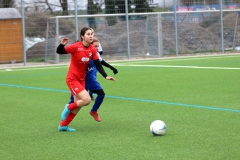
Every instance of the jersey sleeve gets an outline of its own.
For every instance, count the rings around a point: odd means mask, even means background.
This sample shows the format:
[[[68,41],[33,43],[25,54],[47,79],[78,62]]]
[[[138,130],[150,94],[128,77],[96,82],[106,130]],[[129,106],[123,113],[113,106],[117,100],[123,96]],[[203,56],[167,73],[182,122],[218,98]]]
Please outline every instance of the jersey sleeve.
[[[68,54],[71,53],[75,52],[74,51],[74,45],[67,45],[69,46],[65,46],[65,49]]]
[[[96,49],[94,49],[96,48],[92,46],[92,47],[93,60],[95,60],[99,59],[98,53]]]

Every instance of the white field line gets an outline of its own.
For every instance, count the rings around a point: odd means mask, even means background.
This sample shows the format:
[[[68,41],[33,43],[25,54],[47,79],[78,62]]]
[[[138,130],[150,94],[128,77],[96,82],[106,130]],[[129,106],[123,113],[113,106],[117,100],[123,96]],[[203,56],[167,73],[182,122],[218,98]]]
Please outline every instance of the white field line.
[[[41,67],[43,66],[39,67],[31,67],[27,68],[29,67],[25,68],[12,68],[0,69],[0,72],[11,71],[25,71],[30,70],[28,71],[33,70],[37,70],[50,69],[57,68],[55,69],[60,68],[66,68],[69,66],[67,65],[63,65],[61,66],[49,66]]]
[[[181,66],[165,65],[142,65],[126,64],[114,64],[114,66],[122,66],[129,67],[127,66],[131,67],[132,66],[141,67],[145,66],[146,67],[152,67],[167,68],[187,68],[202,69],[211,69],[226,70],[240,70],[240,68],[236,68],[224,67],[208,67],[192,66]]]
[[[181,66],[165,65],[144,65],[132,64],[124,63],[126,64],[121,64],[117,63],[119,64],[112,64],[115,66],[120,66],[129,67],[133,66],[138,67],[151,67],[168,68],[185,68],[202,69],[210,69],[227,70],[240,70],[240,68],[223,67],[208,67],[192,66]],[[32,68],[25,68],[15,69],[17,68],[13,69],[8,69],[0,70],[0,72],[11,71],[19,71],[36,70],[51,69],[56,68],[54,69],[61,68],[66,68],[69,66],[65,65],[67,66],[50,66],[35,68],[36,67]]]
[[[216,69],[234,69],[238,70],[239,68],[218,67],[208,67],[190,66],[177,66],[159,65],[131,65],[129,64],[136,63],[146,63],[160,61],[173,61],[192,60],[216,58],[236,57],[239,57],[240,55],[240,54],[226,54],[228,55],[223,54],[223,55],[208,55],[192,57],[193,56],[187,57],[189,56],[183,57],[171,57],[152,59],[145,59],[139,60],[141,59],[131,60],[125,60],[115,61],[111,61],[111,65],[112,64],[116,66],[138,66],[157,67],[163,67],[182,68],[197,68]],[[48,69],[57,68],[63,68],[68,67],[68,64],[52,64],[54,65],[38,66],[26,66],[22,67],[22,66],[18,68],[19,67],[7,68],[0,68],[0,72],[11,71],[15,71],[34,70]]]
[[[208,56],[202,56],[196,57],[198,56],[194,57],[190,56],[191,57],[175,57],[161,58],[153,59],[149,60],[149,59],[138,60],[130,61],[132,60],[127,61],[117,62],[113,64],[132,63],[146,63],[159,61],[163,62],[168,61],[178,61],[193,60],[206,59],[210,59],[215,58],[213,59],[219,58],[234,57],[232,58],[236,57],[240,57],[240,54],[235,54],[233,55],[220,55],[212,56],[214,55]]]

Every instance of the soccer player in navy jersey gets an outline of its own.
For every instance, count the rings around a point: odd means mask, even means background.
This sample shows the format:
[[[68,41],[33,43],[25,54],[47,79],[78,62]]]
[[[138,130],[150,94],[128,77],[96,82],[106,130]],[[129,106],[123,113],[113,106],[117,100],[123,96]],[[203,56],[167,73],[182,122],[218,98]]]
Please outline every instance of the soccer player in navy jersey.
[[[100,122],[101,120],[99,116],[98,117],[98,112],[97,112],[99,108],[102,103],[105,96],[104,90],[102,88],[100,84],[97,80],[96,76],[97,72],[97,70],[94,64],[93,60],[91,60],[87,68],[85,82],[85,89],[90,92],[98,94],[94,102],[94,104],[90,112],[90,113],[96,121]],[[118,72],[118,70],[103,60],[99,54],[99,60],[103,66],[110,68],[113,72],[115,74],[119,73]],[[92,43],[94,47],[98,50],[98,49],[100,42],[97,38],[94,37]],[[73,96],[71,95],[69,104],[73,103],[74,101]]]
[[[94,64],[99,72],[105,79],[115,81],[115,78],[108,76],[104,70],[99,60],[99,57],[96,48],[91,44],[93,39],[93,31],[89,28],[83,28],[80,33],[81,41],[67,46],[65,46],[68,42],[68,38],[62,38],[61,43],[57,48],[56,53],[61,54],[71,54],[71,61],[67,75],[66,82],[71,92],[74,96],[74,103],[66,105],[61,115],[61,121],[58,127],[58,131],[65,131],[74,132],[75,129],[67,127],[82,107],[88,105],[91,101],[89,94],[85,89],[85,79],[87,67],[90,61],[93,60]]]
[[[103,50],[101,45],[99,41],[99,45],[97,50],[100,55],[104,54],[103,53]],[[95,100],[93,94],[91,90],[89,90],[89,94],[91,98],[91,100]],[[97,78],[97,71],[95,68],[94,73]],[[94,30],[91,28],[93,32],[93,37],[94,35]]]
[[[97,49],[98,52],[101,56],[103,54],[103,50],[99,41],[99,45]],[[89,89],[89,94],[91,98],[91,100],[95,100],[93,94],[94,93],[90,90]],[[97,71],[95,68],[94,73],[97,79]]]

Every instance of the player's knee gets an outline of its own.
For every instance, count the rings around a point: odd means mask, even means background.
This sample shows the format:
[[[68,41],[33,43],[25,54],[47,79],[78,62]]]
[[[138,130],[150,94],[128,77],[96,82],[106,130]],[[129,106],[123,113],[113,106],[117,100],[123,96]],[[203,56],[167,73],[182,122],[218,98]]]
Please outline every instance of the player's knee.
[[[91,100],[90,96],[88,97],[83,100],[84,105],[86,105],[90,104]]]

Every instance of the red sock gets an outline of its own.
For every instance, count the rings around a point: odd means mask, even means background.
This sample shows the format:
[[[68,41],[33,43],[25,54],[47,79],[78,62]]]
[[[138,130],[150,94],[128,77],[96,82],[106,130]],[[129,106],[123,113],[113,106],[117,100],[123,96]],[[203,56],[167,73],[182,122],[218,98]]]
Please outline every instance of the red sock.
[[[75,103],[72,103],[68,105],[68,109],[71,111],[77,108],[78,108],[77,103],[78,102],[73,102]]]
[[[77,114],[75,114],[71,112],[67,115],[66,119],[60,122],[60,126],[68,126],[71,121],[73,120],[76,115]]]

